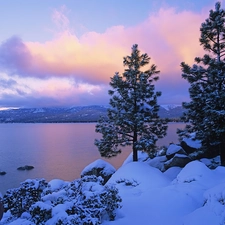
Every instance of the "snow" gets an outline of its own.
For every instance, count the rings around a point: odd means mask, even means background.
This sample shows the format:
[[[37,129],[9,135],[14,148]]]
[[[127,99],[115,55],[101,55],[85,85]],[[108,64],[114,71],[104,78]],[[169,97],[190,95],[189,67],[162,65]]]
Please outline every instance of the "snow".
[[[46,111],[42,108],[37,108],[32,112],[35,113],[42,113]]]
[[[171,168],[163,173],[143,162],[132,162],[121,167],[112,177],[108,182],[110,182],[116,185],[123,200],[122,202],[123,206],[118,215],[115,221],[105,221],[103,225],[143,224],[166,225],[216,225],[223,224],[225,220],[225,212],[224,208],[225,196],[225,167],[218,167],[214,170],[210,170],[206,165],[198,161],[194,161],[186,165],[183,169],[176,167]],[[136,180],[139,185],[135,186],[127,186],[122,183],[118,183],[115,181],[121,178],[124,178],[132,180]]]
[[[175,144],[170,144],[166,152],[167,155],[171,155],[181,150],[182,148],[182,147]]]
[[[168,111],[177,107],[180,107],[182,105],[171,104],[169,105],[160,105],[160,106]]]
[[[107,183],[107,184],[111,183],[114,184],[118,183],[115,181],[122,179],[127,179],[132,181],[132,180],[136,181],[139,185],[138,184],[138,189],[145,190],[152,188],[165,186],[168,184],[169,180],[167,177],[162,174],[162,172],[155,168],[150,166],[146,163],[142,162],[134,162],[126,164],[125,165],[118,169],[116,173],[115,172]]]
[[[166,156],[159,156],[152,159],[149,159],[147,162],[149,163],[147,164],[153,167],[157,168],[161,171],[165,170],[164,169],[164,163],[168,160]]]
[[[35,225],[35,223],[33,223],[25,219],[18,219],[18,220],[11,222],[10,225],[22,225],[20,224],[25,225]],[[0,224],[2,224],[1,221]]]
[[[111,164],[101,159],[97,159],[97,160],[93,162],[84,168],[82,172],[81,171],[81,175],[82,177],[85,173],[86,174],[94,168],[101,168],[103,169],[102,173],[105,175],[109,175],[115,172],[116,170]]]
[[[149,157],[147,153],[143,151],[138,151],[138,161],[146,161]],[[130,154],[125,160],[123,164],[124,165],[133,161],[133,153],[130,153]]]
[[[224,224],[225,220],[225,167],[218,166],[215,170],[209,169],[203,162],[209,163],[206,159],[199,161],[193,161],[187,164],[184,168],[174,167],[170,168],[163,173],[158,169],[152,166],[161,164],[155,161],[146,159],[146,153],[139,153],[141,160],[137,162],[132,162],[132,155],[130,155],[124,163],[112,176],[107,183],[107,185],[113,185],[118,188],[122,201],[122,208],[117,210],[117,215],[115,221],[111,221],[107,220],[103,221],[102,225],[122,225],[127,224],[134,225],[138,224],[171,225],[219,225]],[[61,188],[68,183],[61,180],[53,180],[48,183],[51,190],[58,190],[55,195],[49,195],[45,200],[50,200],[64,194]],[[65,209],[69,203],[64,203],[56,206],[52,213],[53,217],[48,224],[54,224],[57,218],[66,218]],[[11,225],[28,224],[23,217],[11,223]],[[105,164],[100,159],[91,166]],[[158,161],[163,160],[163,157],[158,157]],[[7,218],[7,213],[5,213],[4,218]],[[43,203],[40,207],[46,207]],[[89,190],[89,186],[84,188]],[[92,188],[98,188],[97,186]]]
[[[66,182],[62,180],[58,179],[54,179],[52,180],[48,183],[49,185],[49,189],[53,192],[60,189],[64,186],[65,186],[70,182]]]
[[[186,165],[177,176],[177,177],[174,181],[174,183],[192,183],[190,182],[198,181],[198,183],[203,183],[208,186],[212,182],[208,182],[208,181],[212,181],[213,178],[214,180],[213,171],[209,169],[208,168],[205,164],[204,164],[198,161],[193,161]]]
[[[164,172],[164,176],[165,174],[170,180],[174,180],[180,172],[182,169],[183,168],[177,167],[172,167],[170,168]]]
[[[191,138],[183,138],[183,141],[187,143],[187,145],[193,148],[198,149],[202,147],[201,141],[199,140],[194,140]]]

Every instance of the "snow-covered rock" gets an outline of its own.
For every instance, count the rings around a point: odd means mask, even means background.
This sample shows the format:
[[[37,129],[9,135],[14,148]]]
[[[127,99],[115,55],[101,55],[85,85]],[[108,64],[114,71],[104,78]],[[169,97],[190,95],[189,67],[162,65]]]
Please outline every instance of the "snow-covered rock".
[[[198,149],[202,147],[201,141],[199,140],[195,140],[193,136],[192,138],[183,138],[183,141],[189,146],[195,149]]]
[[[167,159],[170,159],[174,157],[176,153],[177,154],[183,154],[185,155],[186,153],[181,146],[174,144],[170,144],[166,152],[166,155]]]
[[[183,149],[184,149],[187,154],[190,154],[199,150],[202,146],[202,144],[200,140],[195,139],[195,133],[192,133],[189,138],[183,138],[180,144]]]
[[[106,183],[112,175],[113,174],[115,173],[116,169],[109,163],[101,159],[99,159],[86,166],[81,173],[81,177],[87,176],[91,175],[100,176],[104,179],[104,183]]]
[[[174,157],[164,163],[164,169],[167,170],[168,168],[175,167],[183,167],[192,160],[186,155],[182,154],[175,154]]]
[[[164,154],[164,156],[158,156],[152,159],[150,159],[147,161],[148,165],[149,165],[158,169],[161,171],[162,171],[166,170],[164,169],[164,165],[167,160],[167,158]]]
[[[208,158],[203,158],[199,160],[199,161],[203,163],[208,167],[211,169],[214,169],[218,167],[219,165],[220,167],[220,156],[216,156],[216,157],[210,159]]]

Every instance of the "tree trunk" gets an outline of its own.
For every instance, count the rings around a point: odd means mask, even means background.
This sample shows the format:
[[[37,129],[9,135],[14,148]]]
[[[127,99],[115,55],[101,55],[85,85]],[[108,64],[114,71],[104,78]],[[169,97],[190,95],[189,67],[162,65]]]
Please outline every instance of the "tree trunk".
[[[0,221],[2,219],[4,211],[3,205],[0,201]]]
[[[138,161],[138,156],[137,151],[134,145],[133,147],[133,160],[134,162]]]
[[[225,166],[225,142],[221,142],[220,145],[220,156],[221,166]]]
[[[136,146],[135,147],[137,140],[137,133],[138,132],[134,131],[133,142],[133,160],[134,162],[138,161],[138,156]]]

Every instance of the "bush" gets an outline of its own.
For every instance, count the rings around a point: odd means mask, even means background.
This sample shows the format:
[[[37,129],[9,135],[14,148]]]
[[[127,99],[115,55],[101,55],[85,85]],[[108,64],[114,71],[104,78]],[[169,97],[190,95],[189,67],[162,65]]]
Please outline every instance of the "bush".
[[[29,211],[32,218],[31,220],[36,224],[45,224],[46,221],[52,217],[52,207],[49,205],[42,202],[38,202],[36,203],[30,207]]]
[[[139,185],[139,183],[135,180],[123,179],[119,179],[121,180],[117,180],[116,183],[121,184],[119,183],[124,183],[126,187],[127,186],[130,186],[135,187]]]
[[[4,210],[6,211],[10,210],[11,214],[16,217],[20,217],[21,216],[23,212],[25,212],[29,210],[30,206],[41,199],[41,195],[44,189],[47,187],[48,183],[43,179],[35,179],[33,180],[27,180],[24,182],[22,182],[19,188],[12,189],[8,190],[4,196],[3,195],[3,200]]]
[[[21,187],[15,189],[9,190],[3,198],[6,211],[10,211],[12,216],[10,221],[18,219],[25,211],[26,215],[26,220],[27,220],[36,224],[49,224],[61,225],[68,224],[91,225],[98,225],[104,220],[114,220],[116,215],[116,209],[121,208],[121,199],[118,193],[118,189],[114,186],[102,186],[103,179],[101,177],[91,176],[86,176],[82,178],[74,181],[70,183],[66,183],[59,188],[55,189],[44,180],[30,180],[21,184]]]

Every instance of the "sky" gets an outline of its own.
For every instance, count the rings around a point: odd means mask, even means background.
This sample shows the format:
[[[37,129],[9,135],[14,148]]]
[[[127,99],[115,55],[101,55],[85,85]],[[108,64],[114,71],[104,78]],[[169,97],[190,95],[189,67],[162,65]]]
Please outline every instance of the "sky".
[[[182,79],[180,65],[182,61],[192,65],[196,56],[203,56],[204,52],[199,43],[200,32],[199,30],[201,25],[209,15],[209,10],[214,8],[216,1],[212,0],[140,0],[53,0],[43,1],[33,0],[29,1],[25,0],[0,0],[0,108],[37,107],[66,107],[86,105],[106,105],[110,102],[108,93],[110,78],[117,72],[124,73],[123,57],[130,55],[133,44],[138,44],[141,53],[146,53],[151,57],[150,64],[155,64],[160,72],[158,81],[154,83],[157,91],[161,91],[162,95],[158,100],[158,104],[180,104],[185,101],[189,101],[188,89],[189,85],[187,81]]]

